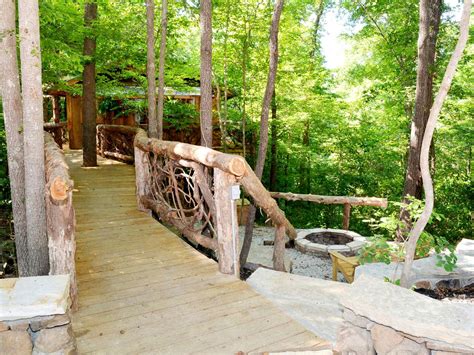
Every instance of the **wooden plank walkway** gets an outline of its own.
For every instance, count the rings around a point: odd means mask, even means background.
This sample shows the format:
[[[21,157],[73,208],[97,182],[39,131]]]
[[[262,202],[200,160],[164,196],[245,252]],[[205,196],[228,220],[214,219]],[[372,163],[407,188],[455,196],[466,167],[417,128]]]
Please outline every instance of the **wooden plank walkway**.
[[[252,352],[319,347],[324,342],[282,313],[267,300],[253,291],[246,283],[219,273],[215,262],[202,255],[152,218],[136,209],[134,174],[133,167],[101,158],[99,168],[81,168],[81,152],[73,151],[66,154],[75,186],[73,200],[77,218],[76,234],[77,246],[77,272],[79,288],[79,310],[73,317],[73,327],[77,340],[79,353],[122,354],[179,354],[192,353],[215,354],[234,354],[239,351]]]

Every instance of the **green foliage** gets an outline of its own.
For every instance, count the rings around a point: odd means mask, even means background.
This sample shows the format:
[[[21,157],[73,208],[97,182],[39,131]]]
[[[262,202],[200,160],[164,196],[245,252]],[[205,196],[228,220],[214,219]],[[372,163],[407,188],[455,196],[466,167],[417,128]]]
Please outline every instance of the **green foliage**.
[[[199,114],[196,110],[195,106],[191,104],[184,103],[178,100],[166,100],[164,104],[164,121],[169,124],[177,130],[183,130],[190,129],[194,125],[196,125],[199,121]]]
[[[398,214],[401,208],[406,209],[409,213],[411,217],[410,225],[413,225],[420,216],[424,206],[423,202],[410,196],[408,204],[394,202],[391,204],[397,207],[389,216],[381,217],[377,223],[373,220],[368,221],[373,229],[378,233],[381,229],[385,234],[375,234],[361,250],[359,256],[360,263],[382,262],[388,264],[394,261],[403,261],[405,256],[405,251],[403,242],[394,242],[397,230],[401,232],[404,240],[408,239],[409,226],[400,221]],[[455,245],[449,243],[447,239],[441,236],[435,236],[425,230],[418,240],[415,254],[415,258],[423,258],[428,256],[432,252],[436,253],[437,259],[437,266],[442,267],[447,271],[453,271],[456,266],[457,258],[454,253]],[[429,223],[438,222],[444,220],[440,214],[433,212]]]

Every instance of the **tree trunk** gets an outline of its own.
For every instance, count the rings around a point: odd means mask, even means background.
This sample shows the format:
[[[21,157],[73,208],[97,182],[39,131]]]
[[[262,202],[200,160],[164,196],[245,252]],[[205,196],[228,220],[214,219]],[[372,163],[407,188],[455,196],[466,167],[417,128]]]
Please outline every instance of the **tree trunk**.
[[[212,147],[212,65],[212,4],[211,0],[201,0],[200,16],[201,34],[201,60],[200,77],[201,99],[200,115],[201,137],[201,146]]]
[[[271,149],[270,170],[270,191],[277,191],[276,185],[277,181],[277,123],[277,114],[276,95],[274,90],[271,106],[272,119],[271,120],[271,135],[272,139],[271,142]]]
[[[316,11],[316,15],[313,28],[313,50],[311,54],[311,57],[315,58],[319,53],[319,34],[318,34],[320,27],[321,19],[324,12],[325,6],[325,0],[319,0],[319,4],[317,6]]]
[[[0,92],[2,99],[7,147],[8,166],[14,223],[15,241],[19,275],[28,276],[28,254],[25,197],[25,178],[24,155],[23,124],[23,118],[16,45],[16,15],[15,2],[10,0],[0,0],[1,9],[0,18]]]
[[[256,176],[260,179],[262,179],[268,144],[268,122],[270,106],[275,87],[275,83],[278,61],[278,33],[281,14],[283,8],[284,0],[276,0],[270,30],[270,42],[269,40],[270,54],[269,71],[267,81],[262,107],[260,126],[260,138],[258,154],[255,172]],[[256,211],[255,205],[250,205],[245,231],[245,236],[240,257],[240,264],[245,265],[250,250]]]
[[[460,25],[460,32],[457,44],[446,69],[440,88],[430,112],[423,138],[420,156],[420,163],[423,186],[425,194],[425,205],[421,215],[410,232],[409,238],[405,246],[406,250],[406,254],[401,277],[401,286],[407,288],[411,287],[411,270],[415,254],[417,242],[420,236],[427,224],[431,216],[434,205],[434,193],[432,180],[430,175],[429,154],[431,142],[438,118],[445,99],[450,87],[458,64],[468,39],[469,31],[469,22],[472,4],[472,0],[465,0]],[[424,21],[421,16],[422,10],[428,0],[422,0],[420,3],[420,22]]]
[[[167,0],[162,0],[161,19],[160,49],[159,56],[159,66],[158,89],[158,99],[157,114],[158,134],[158,138],[161,139],[163,138],[163,122],[164,100],[164,78],[165,63],[166,53],[166,39],[167,35],[168,9]]]
[[[147,33],[147,64],[146,68],[147,72],[147,89],[148,111],[148,135],[153,138],[158,138],[158,126],[156,110],[156,93],[155,70],[155,51],[154,44],[155,46],[154,25],[154,8],[155,10],[154,0],[146,0]]]
[[[86,31],[86,35],[84,39],[84,47],[83,52],[85,59],[83,71],[83,92],[82,103],[83,125],[83,166],[88,167],[97,166],[96,145],[96,78],[95,57],[96,41],[92,26],[97,17],[97,2],[90,1],[85,4],[84,20]]]
[[[27,239],[28,251],[28,275],[46,275],[49,271],[48,243],[46,229],[45,200],[44,134],[43,127],[41,58],[39,24],[38,0],[21,0],[18,2],[19,18],[20,50],[21,70],[21,80],[23,104],[24,154],[25,158],[25,184]]]
[[[421,0],[419,10],[418,64],[414,114],[412,119],[409,150],[406,175],[403,194],[404,202],[408,202],[407,198],[408,194],[420,200],[422,196],[422,182],[420,168],[420,155],[422,140],[433,100],[433,80],[437,38],[439,30],[441,11],[441,0]],[[406,210],[402,209],[400,217],[407,227],[405,231],[398,231],[397,236],[399,240],[403,240],[403,233],[407,231],[410,227],[410,216]]]

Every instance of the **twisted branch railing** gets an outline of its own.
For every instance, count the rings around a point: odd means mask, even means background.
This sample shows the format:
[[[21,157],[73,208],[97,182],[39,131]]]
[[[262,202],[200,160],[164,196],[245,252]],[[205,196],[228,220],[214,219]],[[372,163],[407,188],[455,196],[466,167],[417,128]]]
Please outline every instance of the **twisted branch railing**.
[[[117,159],[130,163],[134,161],[136,170],[137,200],[140,209],[146,211],[152,210],[164,221],[176,227],[187,238],[216,252],[221,273],[238,274],[240,269],[237,255],[238,241],[233,236],[238,238],[236,209],[231,196],[231,186],[241,185],[257,206],[263,210],[276,226],[274,249],[274,269],[284,270],[285,234],[293,240],[296,236],[296,231],[244,159],[239,156],[222,153],[209,148],[181,143],[148,138],[146,132],[140,128],[109,125],[99,125],[97,129],[98,135],[98,153],[104,157]]]

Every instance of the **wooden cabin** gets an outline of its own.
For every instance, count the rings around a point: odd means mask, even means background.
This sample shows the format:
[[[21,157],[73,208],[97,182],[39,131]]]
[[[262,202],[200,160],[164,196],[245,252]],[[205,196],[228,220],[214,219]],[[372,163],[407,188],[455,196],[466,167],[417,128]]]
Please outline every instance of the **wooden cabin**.
[[[55,117],[59,117],[57,102],[61,99],[65,100],[65,105],[69,146],[72,149],[82,149],[82,96],[71,94],[68,90],[51,88],[46,92],[46,96],[50,96],[56,104],[53,110]],[[113,124],[131,126],[139,126],[146,127],[148,123],[146,115],[141,116],[135,112],[131,112],[124,115],[113,110],[101,110],[101,113],[98,112],[96,120],[97,124]],[[192,124],[184,130],[173,127],[165,122],[164,125],[164,140],[170,140],[180,141],[192,144],[199,144],[200,138],[199,115],[197,115],[196,122]],[[177,100],[184,103],[194,105],[197,112],[199,112],[201,99],[199,87],[190,87],[185,90],[179,91],[172,88],[165,88],[165,98]],[[135,86],[124,87],[130,89],[130,94],[127,96],[127,100],[145,100],[145,95],[142,88]],[[220,146],[220,132],[218,128],[218,118],[215,116],[213,141],[216,146]],[[81,82],[78,80],[72,80],[67,83],[68,86],[73,86]],[[98,108],[104,97],[98,96],[97,101]],[[217,107],[217,100],[215,94],[213,97],[213,106]],[[120,99],[116,99],[116,103],[120,106]]]

